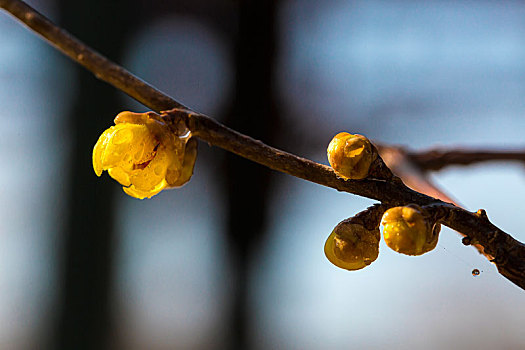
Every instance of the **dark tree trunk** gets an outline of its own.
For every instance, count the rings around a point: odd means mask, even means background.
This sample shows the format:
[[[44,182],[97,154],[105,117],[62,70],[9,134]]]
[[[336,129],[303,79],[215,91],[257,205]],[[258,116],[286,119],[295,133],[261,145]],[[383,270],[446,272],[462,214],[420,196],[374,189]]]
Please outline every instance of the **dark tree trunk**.
[[[235,50],[235,97],[225,124],[234,129],[271,144],[278,131],[279,117],[275,107],[274,74],[276,39],[276,15],[277,1],[240,0],[238,10],[238,30]],[[250,349],[250,343],[247,336],[249,317],[248,293],[249,269],[254,252],[264,234],[267,215],[267,205],[271,188],[271,172],[266,168],[229,153],[226,159],[226,177],[228,216],[228,235],[236,274],[234,291],[230,343],[230,349]],[[259,184],[254,188],[253,183]]]
[[[59,273],[59,288],[57,318],[51,343],[51,349],[109,349],[112,329],[111,318],[110,295],[113,273],[113,250],[114,238],[113,221],[114,197],[112,193],[117,187],[107,179],[99,180],[95,175],[91,165],[91,156],[92,148],[101,132],[111,125],[111,116],[119,111],[118,91],[99,80],[79,66],[74,66],[77,94],[68,116],[70,136],[73,142],[70,162],[68,187],[65,191],[68,203],[61,243],[61,269]],[[112,59],[120,62],[122,44],[132,28],[134,1],[123,1],[87,0],[78,1],[62,0],[59,4],[61,25],[68,30]]]

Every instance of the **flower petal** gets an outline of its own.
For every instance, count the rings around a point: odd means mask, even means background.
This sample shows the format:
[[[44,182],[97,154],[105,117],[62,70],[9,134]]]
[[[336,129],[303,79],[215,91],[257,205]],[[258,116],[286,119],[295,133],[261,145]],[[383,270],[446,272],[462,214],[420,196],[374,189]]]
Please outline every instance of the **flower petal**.
[[[157,113],[153,112],[138,113],[134,112],[127,111],[123,111],[116,116],[114,120],[115,124],[125,123],[132,124],[139,124],[143,125],[149,123],[153,121],[161,121],[160,117]]]
[[[123,111],[116,116],[114,120],[115,125],[116,124],[124,123],[137,124],[144,124],[147,122],[147,118],[146,113],[138,113],[127,111]]]
[[[149,191],[157,186],[161,182],[165,180],[167,169],[171,159],[170,155],[163,146],[159,146],[155,156],[147,166],[143,169],[130,177],[131,183],[138,189],[142,191]]]
[[[102,157],[105,150],[110,136],[113,131],[114,127],[110,127],[102,133],[98,140],[93,149],[92,158],[93,168],[97,176],[101,176],[103,170]]]
[[[180,165],[180,161],[178,158],[172,163],[168,169],[168,172],[166,176],[166,179],[170,187],[178,187],[182,186],[189,181],[193,174],[194,166],[196,161],[197,153],[197,147],[198,143],[195,138],[190,138],[186,144],[184,152],[184,156],[182,166]],[[177,177],[175,177],[171,174],[177,174]]]
[[[162,180],[159,184],[150,190],[146,191],[136,188],[133,184],[129,187],[123,187],[124,192],[130,196],[134,197],[139,199],[150,198],[155,195],[162,191],[167,185],[166,181]]]
[[[119,167],[115,167],[117,168],[112,168],[108,169],[108,174],[114,179],[124,186],[130,186],[131,184],[129,173],[125,171],[121,168]]]
[[[156,141],[144,125],[126,124],[117,124],[113,133],[110,138],[102,158],[102,163],[104,168],[121,167],[131,171],[134,164],[139,164],[145,161],[143,159],[146,148],[152,151],[156,145]]]
[[[93,167],[98,177],[106,169],[110,176],[124,186],[124,190],[128,195],[138,198],[148,198],[158,193],[163,189],[169,187],[181,186],[188,181],[192,174],[195,161],[197,141],[193,140],[186,142],[190,137],[186,134],[179,136],[177,131],[170,128],[162,117],[153,112],[142,113],[122,112],[115,119],[115,125],[104,132],[99,139],[93,150]]]

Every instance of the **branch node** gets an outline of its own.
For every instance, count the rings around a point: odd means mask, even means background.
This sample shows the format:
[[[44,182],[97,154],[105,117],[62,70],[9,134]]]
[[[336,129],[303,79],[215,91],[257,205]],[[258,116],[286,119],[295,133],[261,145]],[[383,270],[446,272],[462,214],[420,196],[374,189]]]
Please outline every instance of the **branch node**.
[[[498,266],[498,270],[501,266],[504,266],[508,261],[508,259],[507,254],[505,250],[501,248],[498,248],[496,252],[496,253],[495,257],[491,260],[490,261]]]
[[[375,229],[380,226],[381,219],[384,213],[388,208],[388,206],[383,204],[376,203],[368,208],[345,220],[346,221],[359,224],[364,226],[369,230]]]
[[[472,244],[472,240],[471,237],[467,236],[466,236],[462,238],[461,242],[466,246],[468,246]]]
[[[489,220],[486,212],[484,209],[479,209],[476,213],[476,215],[480,218],[488,221]]]

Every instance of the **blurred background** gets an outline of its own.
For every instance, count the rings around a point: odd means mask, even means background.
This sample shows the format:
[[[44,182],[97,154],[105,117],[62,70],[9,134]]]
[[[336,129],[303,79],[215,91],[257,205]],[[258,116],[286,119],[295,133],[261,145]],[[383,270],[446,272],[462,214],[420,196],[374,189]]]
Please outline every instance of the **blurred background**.
[[[472,248],[463,246],[457,233],[444,228],[437,249],[421,257],[405,257],[390,250],[381,242],[379,259],[363,271],[349,272],[331,265],[323,254],[324,241],[337,223],[371,205],[372,201],[273,172],[201,143],[194,176],[187,186],[141,201],[127,196],[106,174],[97,179],[91,167],[91,150],[101,132],[110,126],[115,115],[122,110],[148,110],[75,65],[3,12],[0,16],[0,155],[3,160],[0,187],[0,349],[385,349],[525,349],[525,293],[498,274],[494,267]],[[364,134],[374,140],[423,150],[435,146],[509,149],[524,148],[525,120],[525,3],[521,1],[438,1],[190,0],[170,1],[36,0],[27,2],[107,56],[186,105],[279,148],[326,164],[325,148],[333,135],[342,130]],[[466,168],[452,167],[432,175],[432,179],[469,210],[485,209],[493,223],[525,242],[521,212],[525,188],[523,164],[487,163]],[[475,267],[482,272],[476,278],[470,273]]]

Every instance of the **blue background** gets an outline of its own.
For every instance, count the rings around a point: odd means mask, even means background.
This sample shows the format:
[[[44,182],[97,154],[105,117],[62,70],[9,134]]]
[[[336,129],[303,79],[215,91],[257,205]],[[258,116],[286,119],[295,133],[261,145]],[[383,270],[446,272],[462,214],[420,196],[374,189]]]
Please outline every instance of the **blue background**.
[[[282,34],[278,62],[278,90],[282,97],[281,108],[296,133],[304,135],[292,152],[326,164],[325,149],[331,137],[341,130],[363,134],[378,141],[424,149],[436,146],[522,148],[525,125],[525,4],[517,1],[339,1],[285,0],[279,15]],[[333,267],[322,254],[325,239],[336,224],[374,202],[280,174],[272,201],[268,234],[250,271],[251,336],[255,349],[495,349],[525,349],[525,306],[523,291],[500,276],[493,266],[472,248],[463,246],[457,233],[444,228],[437,249],[421,257],[406,257],[391,251],[381,242],[379,259],[363,271],[349,272]],[[63,225],[64,193],[70,149],[64,113],[76,86],[71,73],[71,63],[3,12],[0,16],[0,154],[3,164],[0,178],[0,349],[30,349],[45,338],[55,314],[59,241],[57,233]],[[112,298],[116,324],[115,346],[130,349],[198,349],[221,348],[231,285],[231,263],[221,231],[225,215],[214,169],[206,160],[216,156],[217,150],[201,143],[194,179],[183,188],[164,192],[150,200],[138,201],[119,191],[116,205],[118,236],[116,253],[117,279]],[[231,43],[195,18],[180,15],[167,15],[149,24],[128,45],[125,67],[190,107],[215,117],[230,97],[227,92],[232,83]],[[432,175],[432,179],[469,210],[486,209],[493,223],[524,242],[522,200],[525,195],[523,165],[492,163],[463,168],[453,167]],[[28,1],[53,19],[55,9],[52,1]],[[124,98],[121,110],[146,111],[140,104]],[[112,125],[113,111],[100,111]],[[476,278],[470,274],[475,267],[483,272]]]

